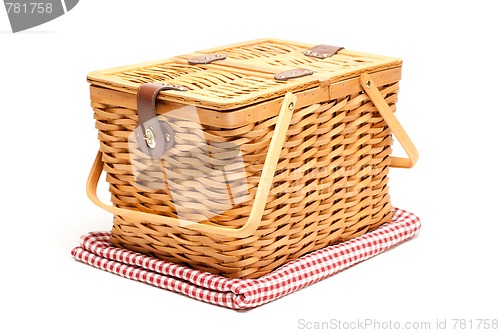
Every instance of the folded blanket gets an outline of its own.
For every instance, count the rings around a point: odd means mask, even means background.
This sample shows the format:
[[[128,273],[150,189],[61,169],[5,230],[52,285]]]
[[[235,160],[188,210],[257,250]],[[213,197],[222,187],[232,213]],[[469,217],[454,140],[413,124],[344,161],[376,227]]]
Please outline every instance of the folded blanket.
[[[78,260],[90,265],[127,278],[147,283],[168,290],[178,292],[202,301],[233,309],[245,309],[255,307],[269,302],[333,275],[355,264],[370,258],[414,236],[420,228],[420,219],[411,213],[395,208],[393,220],[366,234],[346,242],[330,246],[303,256],[287,263],[269,274],[256,279],[229,279],[154,258],[135,252],[114,247],[109,242],[110,232],[92,232],[82,237],[80,245],[72,250],[72,255]]]

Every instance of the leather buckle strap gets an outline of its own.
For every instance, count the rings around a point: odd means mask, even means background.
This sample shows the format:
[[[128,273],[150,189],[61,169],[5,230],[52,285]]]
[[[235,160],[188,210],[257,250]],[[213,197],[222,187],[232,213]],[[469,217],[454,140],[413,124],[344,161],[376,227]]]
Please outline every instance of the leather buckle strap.
[[[156,108],[156,99],[159,93],[166,90],[187,91],[188,88],[180,85],[156,83],[146,83],[139,86],[137,94],[137,103],[138,125],[134,132],[139,148],[145,153],[154,158],[160,157],[167,150],[173,146],[173,132],[169,125],[161,124],[157,117]]]

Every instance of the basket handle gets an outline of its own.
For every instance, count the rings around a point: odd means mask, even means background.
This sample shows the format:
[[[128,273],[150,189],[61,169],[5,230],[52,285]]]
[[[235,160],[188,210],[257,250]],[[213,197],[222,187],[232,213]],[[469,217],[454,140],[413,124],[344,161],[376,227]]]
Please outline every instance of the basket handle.
[[[98,152],[92,167],[88,178],[86,187],[87,195],[93,203],[105,210],[114,214],[135,219],[147,220],[153,222],[195,230],[225,236],[242,238],[252,235],[258,228],[261,220],[279,159],[291,119],[296,103],[297,97],[291,93],[287,93],[284,98],[281,107],[263,167],[262,173],[258,185],[253,205],[248,220],[242,227],[235,229],[206,224],[194,223],[180,219],[121,208],[105,204],[98,197],[96,192],[100,176],[103,170],[102,151]]]
[[[377,88],[372,79],[367,73],[360,74],[360,82],[362,87],[386,122],[388,126],[392,131],[400,143],[407,154],[409,158],[391,157],[391,167],[400,168],[412,168],[416,163],[419,157],[418,151],[413,143],[392,111],[380,92]]]

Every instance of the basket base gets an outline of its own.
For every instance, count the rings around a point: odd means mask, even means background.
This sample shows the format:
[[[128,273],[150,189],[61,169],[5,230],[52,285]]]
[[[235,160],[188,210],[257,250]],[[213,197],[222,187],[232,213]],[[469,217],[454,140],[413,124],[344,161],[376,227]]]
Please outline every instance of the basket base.
[[[80,246],[73,249],[71,253],[75,259],[100,269],[131,279],[147,283],[168,290],[177,292],[202,301],[233,309],[243,309],[252,308],[269,302],[333,275],[355,264],[370,258],[416,235],[421,225],[419,218],[413,214],[395,207],[392,221],[383,225],[372,231],[354,239],[318,250],[291,261],[259,279],[230,279],[203,272],[177,264],[164,261],[131,251],[114,247],[109,242],[110,232],[92,232],[82,237]]]
[[[284,222],[289,220],[278,221],[275,232],[263,237],[262,233],[257,237],[251,236],[246,238],[216,237],[195,231],[191,231],[186,234],[186,229],[163,227],[140,220],[122,217],[115,215],[113,226],[110,236],[110,242],[112,246],[133,251],[165,261],[182,265],[198,270],[229,278],[246,278],[255,279],[263,276],[273,271],[279,267],[302,256],[317,250],[353,239],[373,230],[392,220],[393,211],[389,201],[381,207],[372,208],[376,213],[360,219],[357,215],[347,219],[345,217],[333,218],[317,221],[318,211],[301,219],[299,225],[288,224]],[[297,229],[294,233],[291,229]]]

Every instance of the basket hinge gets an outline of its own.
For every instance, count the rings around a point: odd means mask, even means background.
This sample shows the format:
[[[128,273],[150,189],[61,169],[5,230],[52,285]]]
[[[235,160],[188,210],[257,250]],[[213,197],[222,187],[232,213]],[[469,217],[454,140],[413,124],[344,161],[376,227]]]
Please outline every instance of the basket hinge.
[[[299,69],[290,70],[278,73],[274,75],[274,79],[282,81],[286,81],[290,79],[298,78],[314,74],[312,70],[299,68]]]
[[[334,46],[322,44],[313,47],[303,52],[304,55],[320,59],[324,59],[330,57],[334,55],[338,52],[344,48],[342,47]]]
[[[217,53],[218,54],[208,54],[200,56],[195,57],[188,59],[188,63],[192,65],[201,64],[208,64],[215,61],[218,61],[226,59],[226,55]]]

